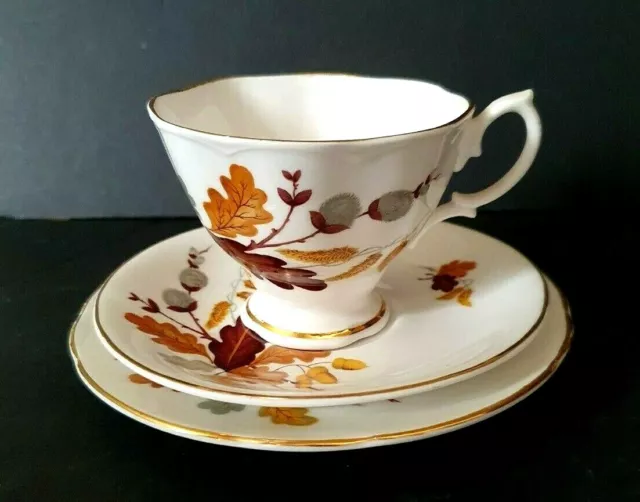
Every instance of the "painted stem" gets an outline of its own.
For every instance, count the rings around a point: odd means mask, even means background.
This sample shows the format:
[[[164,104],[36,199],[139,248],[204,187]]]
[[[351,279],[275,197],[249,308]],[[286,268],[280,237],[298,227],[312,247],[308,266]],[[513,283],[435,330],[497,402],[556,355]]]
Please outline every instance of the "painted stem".
[[[289,222],[294,209],[296,207],[292,204],[289,208],[288,212],[282,224],[278,228],[274,228],[267,237],[255,244],[251,244],[246,248],[249,250],[259,249],[263,247],[273,247],[265,245],[269,242],[281,232]],[[299,185],[295,182],[293,182],[292,198],[295,199],[296,193]]]

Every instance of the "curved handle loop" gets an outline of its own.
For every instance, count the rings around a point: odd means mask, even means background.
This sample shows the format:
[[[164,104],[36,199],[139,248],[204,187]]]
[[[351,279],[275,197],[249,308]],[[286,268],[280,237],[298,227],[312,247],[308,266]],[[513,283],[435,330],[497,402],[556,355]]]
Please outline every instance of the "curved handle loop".
[[[540,118],[536,109],[533,104],[533,93],[530,89],[501,97],[489,104],[481,114],[471,120],[465,127],[460,146],[461,156],[458,160],[454,172],[460,171],[470,157],[478,157],[481,153],[481,144],[483,135],[490,124],[499,117],[510,112],[518,113],[523,119],[526,129],[526,138],[524,146],[518,159],[508,172],[499,180],[483,190],[469,194],[453,193],[450,201],[436,208],[428,218],[424,226],[408,246],[414,247],[427,230],[435,224],[455,216],[476,217],[476,209],[501,197],[517,184],[530,168],[537,154],[540,144],[542,131]]]

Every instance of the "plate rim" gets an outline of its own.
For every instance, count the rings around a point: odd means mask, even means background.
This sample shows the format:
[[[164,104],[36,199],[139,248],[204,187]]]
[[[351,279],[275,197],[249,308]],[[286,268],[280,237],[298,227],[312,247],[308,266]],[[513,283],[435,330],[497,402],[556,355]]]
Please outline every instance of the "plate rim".
[[[565,334],[557,353],[536,377],[511,394],[491,404],[469,413],[441,422],[422,427],[407,430],[348,438],[304,439],[278,439],[263,437],[238,435],[191,427],[153,416],[130,405],[108,392],[94,380],[84,367],[77,351],[75,336],[77,326],[92,298],[96,298],[96,292],[92,293],[80,309],[68,332],[67,346],[76,371],[80,379],[87,388],[102,401],[117,411],[140,423],[164,432],[194,440],[204,438],[215,444],[263,449],[292,448],[297,452],[307,448],[311,451],[333,450],[359,448],[417,440],[422,436],[430,437],[448,432],[481,421],[506,410],[538,389],[553,376],[569,352],[573,341],[575,328],[570,305],[565,294],[546,274],[544,278],[558,291],[565,320]]]
[[[215,399],[237,404],[275,406],[286,406],[293,401],[298,406],[320,407],[325,406],[335,406],[369,402],[393,398],[399,398],[436,389],[462,381],[487,371],[505,362],[522,350],[533,338],[546,315],[549,303],[549,289],[545,275],[535,263],[516,248],[493,236],[475,229],[449,222],[442,222],[441,225],[472,232],[506,247],[517,254],[534,268],[542,282],[543,290],[543,302],[537,319],[521,337],[500,352],[472,366],[422,381],[373,390],[316,395],[302,392],[296,395],[274,394],[264,394],[239,390],[217,389],[185,381],[162,373],[141,363],[126,353],[113,341],[100,321],[99,305],[102,295],[110,281],[121,269],[153,247],[159,246],[173,239],[183,237],[190,233],[201,233],[204,227],[199,227],[170,236],[142,249],[124,261],[111,272],[97,289],[93,313],[93,325],[102,344],[121,364],[155,382],[178,391],[207,399]]]

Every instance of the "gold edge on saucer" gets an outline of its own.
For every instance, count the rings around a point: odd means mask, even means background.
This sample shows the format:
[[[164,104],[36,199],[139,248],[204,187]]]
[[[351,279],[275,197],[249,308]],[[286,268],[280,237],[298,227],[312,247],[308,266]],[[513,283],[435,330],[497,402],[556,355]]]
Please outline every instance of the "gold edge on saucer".
[[[295,440],[260,438],[221,433],[185,426],[154,417],[127,404],[106,391],[92,379],[80,361],[75,344],[75,331],[79,320],[86,308],[88,300],[83,306],[71,327],[69,334],[69,348],[74,357],[76,369],[86,385],[95,393],[115,407],[125,411],[144,422],[181,435],[188,435],[223,441],[276,446],[313,447],[337,447],[375,441],[395,440],[419,436],[430,432],[441,431],[472,422],[501,410],[525,397],[549,379],[559,367],[570,349],[574,333],[574,325],[569,304],[564,294],[559,290],[565,314],[566,328],[565,337],[556,355],[543,371],[533,380],[512,394],[490,405],[465,415],[425,427],[397,432],[350,438],[311,440]]]
[[[271,324],[256,317],[254,313],[250,310],[250,302],[248,301],[245,308],[247,314],[252,321],[267,330],[281,336],[297,338],[312,339],[324,339],[342,337],[358,333],[372,326],[381,320],[387,311],[386,302],[382,299],[381,307],[374,317],[359,325],[337,331],[321,333],[308,333],[292,331],[279,328]]]
[[[337,399],[388,394],[391,398],[399,392],[432,385],[469,374],[492,365],[513,352],[530,339],[542,322],[546,314],[549,301],[548,284],[539,268],[533,264],[541,278],[544,290],[543,306],[537,319],[529,329],[522,337],[501,352],[473,366],[434,378],[419,382],[375,390],[347,393],[314,395],[308,394],[293,395],[287,394],[262,394],[218,389],[189,382],[162,374],[157,371],[142,364],[123,352],[109,336],[100,320],[99,306],[102,294],[110,281],[118,271],[139,255],[136,255],[123,263],[110,274],[98,290],[93,314],[96,327],[100,337],[109,347],[115,353],[132,366],[148,373],[164,381],[213,394],[243,396],[251,398],[272,399],[303,400],[316,398],[327,399]]]

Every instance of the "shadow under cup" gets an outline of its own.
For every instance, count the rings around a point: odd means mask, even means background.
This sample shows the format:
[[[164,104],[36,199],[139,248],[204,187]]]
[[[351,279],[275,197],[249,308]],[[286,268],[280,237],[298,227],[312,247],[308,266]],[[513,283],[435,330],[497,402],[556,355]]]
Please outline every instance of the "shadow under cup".
[[[420,236],[431,221],[453,172],[466,160],[461,154],[475,107],[467,99],[433,84],[416,80],[327,74],[295,74],[224,78],[152,98],[147,110],[159,133],[172,164],[198,216],[217,244],[245,268],[256,288],[240,317],[244,325],[269,342],[294,349],[333,350],[379,332],[386,325],[390,312],[376,286],[388,265]],[[459,214],[473,216],[476,210],[454,208]]]

